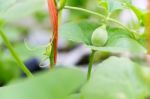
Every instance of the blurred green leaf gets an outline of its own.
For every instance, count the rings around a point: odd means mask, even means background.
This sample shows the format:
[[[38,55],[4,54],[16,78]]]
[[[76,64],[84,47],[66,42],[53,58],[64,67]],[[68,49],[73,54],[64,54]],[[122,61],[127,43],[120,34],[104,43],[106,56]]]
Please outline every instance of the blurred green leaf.
[[[86,21],[81,21],[83,22],[69,23],[65,24],[60,27],[60,31],[59,31],[61,36],[65,39],[80,43],[83,43],[88,45],[91,44],[91,37],[92,33],[99,25],[95,23]]]
[[[107,52],[119,53],[130,52],[133,54],[141,54],[146,53],[146,49],[137,41],[136,40],[133,35],[133,34],[123,29],[119,28],[110,28],[108,29],[109,37],[109,38],[106,45],[103,47],[88,46],[91,48],[98,51]]]
[[[37,11],[42,9],[44,7],[45,1],[46,0],[18,0],[20,1],[14,0],[0,0],[0,18],[1,20],[10,21],[18,20],[20,17],[20,19],[33,13]]]
[[[91,46],[86,46],[89,48],[97,51],[104,52],[117,53],[127,52],[127,50],[123,49],[125,48],[117,47],[112,46],[114,47],[107,46],[105,47],[99,47],[93,46],[89,45]]]
[[[20,70],[17,65],[13,60],[14,59],[8,58],[10,59],[3,58],[5,57],[0,57],[0,83],[5,84],[12,80],[19,78],[20,76],[21,71]],[[1,54],[2,56],[4,55],[2,54]]]
[[[102,63],[98,65],[98,66],[93,73],[89,82],[83,87],[81,91],[81,95],[82,99],[145,99],[147,95],[147,93],[146,95],[147,89],[142,79],[141,72],[141,67],[128,59],[124,58],[110,57],[110,58],[106,60]]]
[[[67,99],[81,99],[80,96],[81,98],[80,94],[72,94],[74,95],[70,95]]]
[[[134,34],[127,31],[123,29],[119,28],[109,28],[107,29],[109,36],[108,40],[105,46],[101,47],[98,47],[92,46],[91,41],[91,36],[93,32],[99,25],[95,23],[83,22],[79,22],[81,23],[69,23],[62,25],[62,27],[60,29],[60,35],[65,39],[73,41],[78,43],[82,43],[88,45],[89,48],[100,51],[105,52],[113,52],[117,53],[124,52],[129,52],[137,54],[142,53],[146,53],[146,49],[135,39]]]
[[[25,61],[33,57],[36,57],[41,59],[43,55],[43,53],[45,49],[46,48],[41,48],[34,50],[31,50],[27,49],[27,48],[24,43],[17,43],[19,44],[15,44],[14,48],[18,55],[20,56],[21,60]],[[32,48],[34,49],[34,47]]]
[[[86,5],[86,2],[89,0],[67,0],[67,5],[72,6],[81,6],[82,7]]]
[[[109,30],[108,28],[109,35],[109,39],[106,45],[106,47],[116,47],[124,49],[129,52],[136,53],[134,54],[138,53],[136,54],[142,53],[146,53],[146,49],[137,41],[136,40],[133,35],[133,34],[123,29],[117,28],[110,28]]]
[[[18,83],[14,84],[1,88],[0,89],[0,99],[36,99],[65,99],[71,94],[77,90],[84,82],[84,78],[82,72],[78,70],[64,69],[59,69],[54,71],[53,71],[49,73],[45,73],[35,77],[28,79],[25,80]]]
[[[109,11],[107,12],[115,12],[113,11],[119,10],[125,8],[124,4],[129,3],[131,3],[131,0],[98,0],[100,5],[106,9]]]

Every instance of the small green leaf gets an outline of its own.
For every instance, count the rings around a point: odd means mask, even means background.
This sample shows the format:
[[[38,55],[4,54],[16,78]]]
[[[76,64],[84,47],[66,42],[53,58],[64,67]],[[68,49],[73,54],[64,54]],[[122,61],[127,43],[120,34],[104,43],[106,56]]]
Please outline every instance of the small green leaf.
[[[84,79],[83,75],[80,70],[63,69],[59,69],[55,71],[53,71],[50,73],[45,73],[40,75],[33,78],[27,79],[23,81],[19,82],[15,84],[12,84],[8,86],[1,88],[0,89],[0,99],[36,99],[65,99],[74,92],[84,83]]]
[[[146,93],[145,93],[147,90],[145,84],[144,86],[144,81],[142,81],[141,76],[141,67],[128,59],[124,58],[110,57],[110,58],[106,60],[100,64],[98,66],[93,73],[89,82],[83,87],[81,91],[81,95],[82,99],[145,99],[146,95]]]

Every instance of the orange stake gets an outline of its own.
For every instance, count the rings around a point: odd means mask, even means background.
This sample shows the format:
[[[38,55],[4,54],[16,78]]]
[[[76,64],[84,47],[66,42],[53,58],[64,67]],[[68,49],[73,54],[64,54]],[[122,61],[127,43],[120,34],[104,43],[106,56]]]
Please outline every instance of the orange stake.
[[[146,26],[147,40],[147,45],[148,51],[146,57],[146,59],[148,63],[149,66],[150,64],[150,0],[148,0],[148,7],[147,5],[148,13],[146,15]]]
[[[57,8],[55,2],[55,0],[48,0],[48,4],[49,12],[51,15],[51,19],[50,17],[53,31],[53,38],[54,36],[53,40],[54,54],[54,62],[56,65],[57,59],[57,54],[58,40],[58,15]]]

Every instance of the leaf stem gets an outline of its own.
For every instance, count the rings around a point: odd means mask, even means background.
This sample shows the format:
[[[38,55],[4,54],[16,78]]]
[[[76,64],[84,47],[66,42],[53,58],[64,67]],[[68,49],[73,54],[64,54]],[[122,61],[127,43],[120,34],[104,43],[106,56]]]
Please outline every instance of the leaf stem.
[[[89,59],[88,71],[87,76],[87,80],[89,80],[91,76],[92,66],[93,66],[94,58],[95,50],[92,50],[92,52]]]
[[[127,27],[118,21],[114,19],[110,18],[108,18],[105,16],[96,12],[92,11],[82,8],[69,6],[66,6],[63,8],[73,10],[80,11],[90,14],[97,16],[107,21],[110,21],[115,23],[119,25],[123,28],[130,32],[135,33],[135,32],[131,30]]]
[[[49,57],[50,65],[50,70],[53,70],[55,68],[54,55],[54,44],[53,42],[51,54]]]
[[[62,15],[62,10],[64,7],[65,6],[66,0],[61,0],[58,2],[58,4],[53,5],[53,6],[55,6],[55,7],[52,8],[57,12],[57,15],[54,15],[52,17],[54,17],[55,19],[51,21],[54,21],[57,22],[57,27],[54,30],[57,29],[56,31],[57,31],[57,37],[58,37],[58,26],[59,26],[59,24],[61,23],[61,15]],[[54,39],[54,40],[52,44],[54,44],[52,45],[52,51],[51,51],[51,55],[49,56],[49,61],[50,61],[50,70],[53,70],[55,68],[55,64],[56,64],[56,58],[58,57],[56,56],[57,54],[55,54],[56,53],[56,47],[55,44],[57,44],[56,40]],[[56,5],[58,5],[57,9],[56,9]],[[52,5],[49,5],[49,8],[50,8],[50,6],[52,6]],[[56,25],[56,24],[53,24],[53,25]],[[57,38],[57,41],[58,41],[58,38]],[[56,0],[54,0],[56,2]],[[52,12],[52,10],[50,10]],[[54,35],[55,37],[56,35]],[[56,17],[56,16],[58,16]],[[52,18],[52,19],[54,19]],[[52,3],[52,2],[51,2]],[[55,17],[54,16],[55,16]]]
[[[65,5],[67,0],[60,0],[58,4],[58,11],[59,11],[63,9]]]
[[[13,56],[20,67],[28,77],[32,77],[33,75],[32,74],[24,64],[20,59],[17,54],[14,50],[11,44],[5,34],[2,30],[0,30],[0,34],[2,38],[9,50],[12,55]]]
[[[85,9],[77,7],[67,6],[66,6],[63,8],[67,9],[80,11],[94,15],[99,17],[103,19],[105,19],[105,16],[96,12]]]

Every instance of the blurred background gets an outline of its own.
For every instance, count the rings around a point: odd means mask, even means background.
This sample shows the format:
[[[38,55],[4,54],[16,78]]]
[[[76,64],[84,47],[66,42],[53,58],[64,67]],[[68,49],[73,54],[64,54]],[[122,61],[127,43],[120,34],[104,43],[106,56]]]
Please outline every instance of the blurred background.
[[[52,34],[48,9],[46,0],[41,5],[38,10],[33,13],[32,15],[28,15],[22,18],[23,19],[18,19],[14,21],[11,21],[5,24],[4,30],[7,36],[13,45],[13,46],[15,50],[19,55],[22,60],[29,69],[34,73],[39,72],[37,71],[45,70],[48,68],[49,64],[48,60],[43,60],[44,56],[43,53],[45,49],[45,45],[47,45],[50,39]],[[83,70],[86,71],[89,56],[90,50],[83,45],[74,43],[75,42],[68,41],[59,36],[58,53],[58,61],[57,66],[60,67],[60,66],[71,67],[77,66]],[[11,81],[25,76],[18,67],[15,61],[7,49],[7,48],[1,38],[0,39],[0,86],[6,84]],[[63,10],[62,21],[61,25],[60,26],[67,22],[74,21],[87,20],[99,21],[99,19],[84,13],[75,11]],[[144,31],[144,29],[140,27],[137,23],[138,19],[136,17],[132,12],[128,10],[125,10],[120,13],[119,18],[117,17],[120,21],[129,27],[140,31]],[[97,12],[101,12],[99,9],[99,4],[98,6],[97,0],[67,0],[67,5],[74,6],[76,6],[89,9]],[[144,11],[146,11],[147,0],[133,0],[133,4],[137,7]],[[102,53],[100,54],[96,54],[95,60],[95,64],[103,60],[109,56],[111,54],[107,53]],[[40,66],[38,65],[41,64]]]

